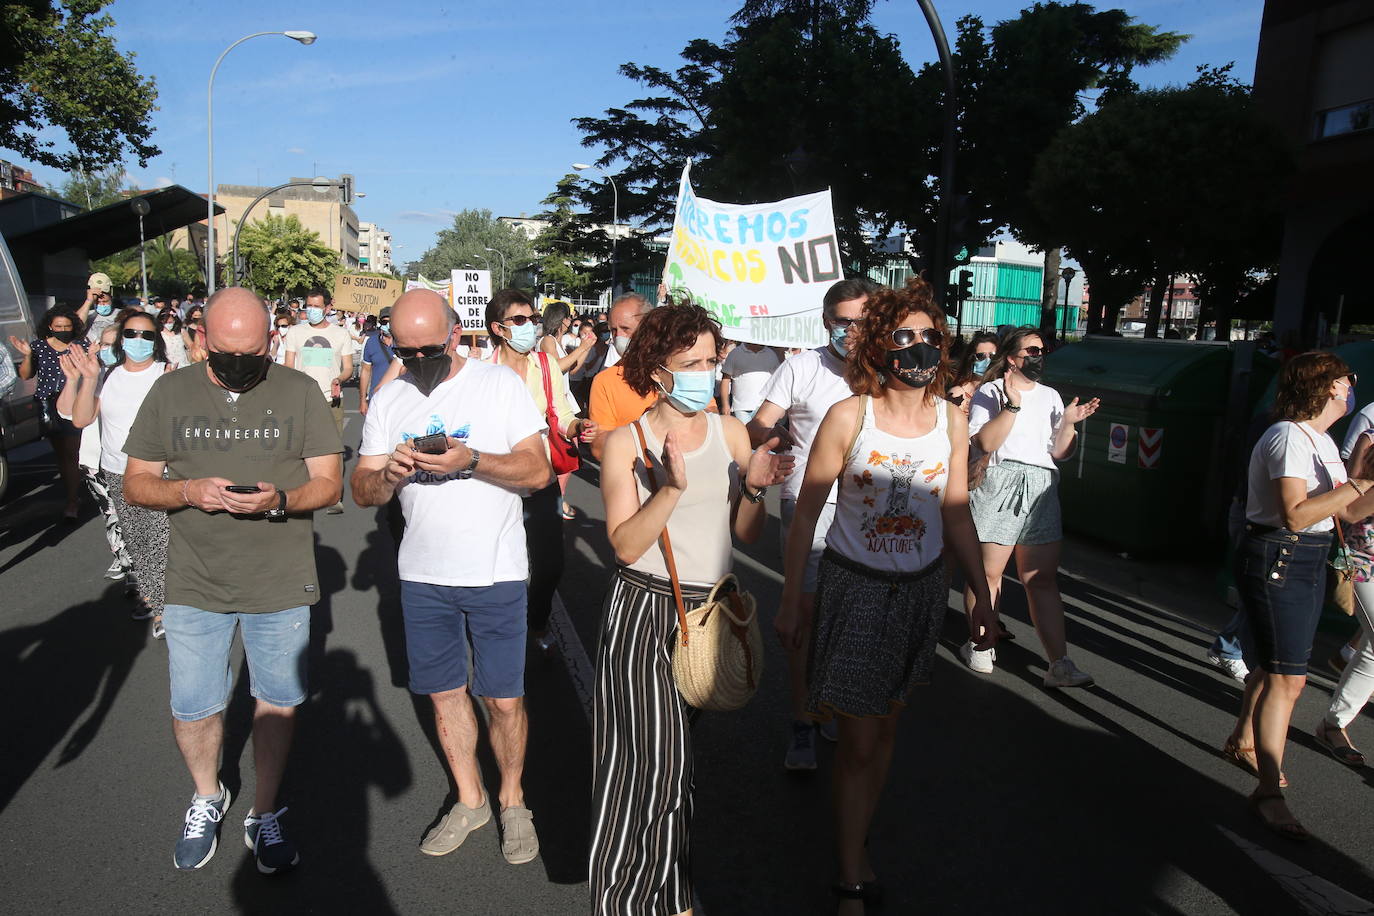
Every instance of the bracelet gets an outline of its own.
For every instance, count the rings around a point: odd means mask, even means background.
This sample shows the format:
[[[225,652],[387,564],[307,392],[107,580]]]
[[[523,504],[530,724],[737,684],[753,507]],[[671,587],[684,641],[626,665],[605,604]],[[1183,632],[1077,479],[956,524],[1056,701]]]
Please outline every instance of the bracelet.
[[[1005,410],[1014,413],[1018,413],[1022,410],[1022,405],[1011,405],[1009,402],[1004,405]]]
[[[182,494],[185,505],[189,507],[191,504],[188,494],[190,479],[188,478],[184,480]]]
[[[765,497],[767,489],[766,487],[758,489],[756,493],[751,493],[749,485],[745,482],[741,482],[741,494],[752,503],[757,504],[763,501]]]
[[[1353,481],[1349,480],[1347,482],[1355,491],[1360,497],[1364,496],[1366,491],[1361,490]]]

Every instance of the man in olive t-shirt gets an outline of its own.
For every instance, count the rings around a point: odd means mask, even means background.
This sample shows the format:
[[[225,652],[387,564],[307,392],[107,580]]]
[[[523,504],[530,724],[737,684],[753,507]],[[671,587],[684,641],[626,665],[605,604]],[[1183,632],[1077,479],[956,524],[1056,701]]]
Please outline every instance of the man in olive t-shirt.
[[[241,630],[256,703],[253,732],[257,773],[255,804],[244,823],[246,844],[254,850],[259,871],[269,874],[299,863],[296,847],[282,832],[276,798],[294,727],[294,708],[306,697],[305,666],[310,626],[309,606],[319,600],[311,512],[337,502],[342,489],[341,439],[318,385],[306,375],[273,363],[268,355],[270,317],[263,300],[247,290],[230,287],[214,295],[204,310],[208,359],[159,378],[144,401],[126,441],[125,498],[129,503],[169,512],[171,526],[164,619],[169,657],[174,734],[197,788],[173,857],[178,868],[200,868],[214,855],[219,822],[231,799],[218,777],[223,711],[232,687],[230,652],[235,629]]]

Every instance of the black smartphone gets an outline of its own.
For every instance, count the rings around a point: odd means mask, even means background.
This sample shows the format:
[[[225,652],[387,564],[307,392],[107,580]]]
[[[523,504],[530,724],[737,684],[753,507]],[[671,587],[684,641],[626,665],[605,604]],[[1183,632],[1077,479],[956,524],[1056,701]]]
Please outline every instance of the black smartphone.
[[[224,488],[229,492],[240,494],[256,494],[261,492],[260,488],[255,485],[228,485]]]
[[[412,439],[410,444],[414,450],[426,454],[443,454],[449,449],[447,433],[437,433]]]

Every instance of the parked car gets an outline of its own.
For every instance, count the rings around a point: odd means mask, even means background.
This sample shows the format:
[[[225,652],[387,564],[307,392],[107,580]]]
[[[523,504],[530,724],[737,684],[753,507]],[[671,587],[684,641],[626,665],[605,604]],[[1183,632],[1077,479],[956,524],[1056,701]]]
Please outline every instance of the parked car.
[[[0,501],[2,501],[10,479],[8,452],[41,438],[40,406],[35,396],[36,379],[22,380],[0,401]],[[4,239],[0,235],[0,353],[16,367],[21,358],[7,343],[11,335],[26,341],[33,338],[36,325],[32,308]]]

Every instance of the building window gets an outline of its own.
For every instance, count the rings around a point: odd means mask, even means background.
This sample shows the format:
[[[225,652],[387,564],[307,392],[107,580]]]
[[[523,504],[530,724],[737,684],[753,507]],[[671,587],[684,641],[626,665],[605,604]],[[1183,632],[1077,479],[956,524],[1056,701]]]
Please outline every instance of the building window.
[[[1317,113],[1316,139],[1320,139],[1367,130],[1374,126],[1374,98],[1352,104],[1326,110]]]

